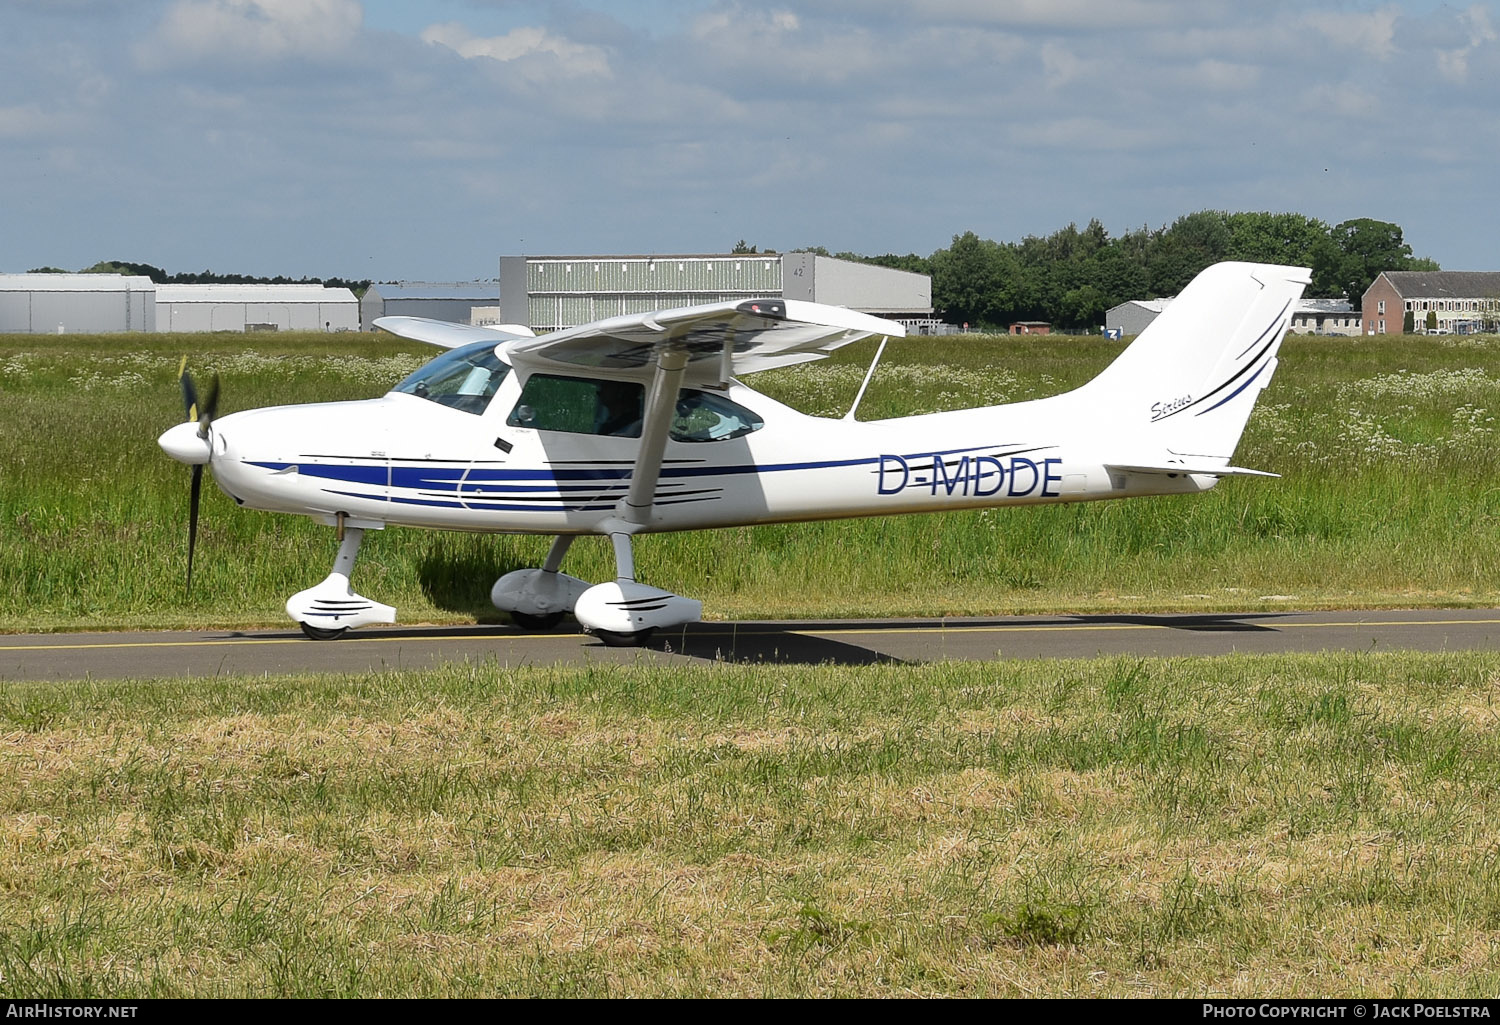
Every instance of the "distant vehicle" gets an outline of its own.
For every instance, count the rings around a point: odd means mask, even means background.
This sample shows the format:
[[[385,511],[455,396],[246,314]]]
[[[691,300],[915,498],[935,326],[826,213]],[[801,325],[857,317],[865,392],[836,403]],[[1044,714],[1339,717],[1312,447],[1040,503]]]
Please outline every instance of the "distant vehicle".
[[[1098,377],[1069,393],[1027,402],[867,422],[806,416],[742,384],[737,375],[816,360],[853,341],[904,334],[901,325],[849,310],[793,300],[734,301],[611,318],[537,338],[522,326],[477,327],[403,317],[376,320],[387,331],[450,349],[377,399],[248,410],[216,418],[217,380],[201,395],[185,369],[181,380],[190,418],[159,438],[166,453],[192,466],[188,572],[190,585],[202,468],[211,465],[219,486],[242,506],[310,516],[338,529],[340,545],[328,578],[288,599],[287,611],[310,638],[329,639],[361,625],[395,622],[395,609],[354,593],[349,581],[365,531],[391,525],[555,536],[542,567],[511,572],[494,583],[490,599],[524,629],[549,629],[568,614],[609,644],[640,644],[655,630],[699,620],[702,603],[637,581],[632,542],[640,534],[766,523],[1200,492],[1229,475],[1276,476],[1231,465],[1231,458],[1260,391],[1270,382],[1295,303],[1310,280],[1308,269],[1226,262],[1207,269]],[[571,542],[585,533],[610,537],[616,560],[615,580],[593,584],[560,572]]]

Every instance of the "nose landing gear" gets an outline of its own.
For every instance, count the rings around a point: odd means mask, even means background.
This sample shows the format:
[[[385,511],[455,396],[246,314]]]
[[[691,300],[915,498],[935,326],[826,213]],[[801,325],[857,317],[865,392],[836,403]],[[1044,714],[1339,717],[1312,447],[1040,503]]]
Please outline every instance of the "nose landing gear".
[[[291,597],[286,604],[287,612],[299,625],[307,637],[316,640],[332,640],[341,637],[351,628],[378,623],[395,623],[396,610],[355,593],[350,586],[349,579],[364,537],[365,527],[348,525],[346,518],[340,513],[338,520],[341,535],[339,548],[331,574],[320,583]]]

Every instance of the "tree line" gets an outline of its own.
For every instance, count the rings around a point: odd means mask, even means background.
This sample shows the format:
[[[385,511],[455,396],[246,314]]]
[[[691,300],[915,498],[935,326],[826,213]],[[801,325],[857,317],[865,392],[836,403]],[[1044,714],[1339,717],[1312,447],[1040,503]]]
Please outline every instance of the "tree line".
[[[210,271],[169,273],[161,268],[148,264],[123,261],[101,261],[76,273],[118,274],[149,277],[155,284],[314,284],[332,288],[347,287],[357,296],[361,296],[371,285],[371,280],[353,280],[336,277],[324,278],[307,277],[295,278],[279,275],[273,277],[214,272]],[[70,273],[57,267],[32,268],[28,273]]]
[[[1073,223],[1045,237],[1029,236],[1018,242],[997,242],[969,232],[954,236],[950,246],[925,257],[914,254],[872,256],[829,252],[821,247],[799,250],[930,275],[935,310],[948,322],[1001,328],[1015,321],[1045,321],[1063,328],[1093,329],[1103,324],[1106,310],[1130,300],[1175,296],[1200,270],[1222,260],[1239,260],[1310,267],[1313,273],[1308,297],[1347,299],[1356,306],[1376,275],[1387,270],[1439,270],[1436,261],[1414,257],[1399,225],[1364,217],[1332,225],[1298,213],[1199,211],[1158,229],[1144,227],[1113,238],[1096,218],[1081,229]]]

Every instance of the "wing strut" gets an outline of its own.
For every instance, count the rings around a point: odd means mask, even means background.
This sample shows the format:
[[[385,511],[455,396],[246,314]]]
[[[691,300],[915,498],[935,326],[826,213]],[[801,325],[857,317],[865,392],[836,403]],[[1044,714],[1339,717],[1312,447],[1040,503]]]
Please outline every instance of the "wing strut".
[[[647,524],[654,501],[654,497],[683,375],[688,363],[688,353],[684,347],[668,346],[660,350],[642,421],[642,437],[621,516],[627,523],[639,526]]]

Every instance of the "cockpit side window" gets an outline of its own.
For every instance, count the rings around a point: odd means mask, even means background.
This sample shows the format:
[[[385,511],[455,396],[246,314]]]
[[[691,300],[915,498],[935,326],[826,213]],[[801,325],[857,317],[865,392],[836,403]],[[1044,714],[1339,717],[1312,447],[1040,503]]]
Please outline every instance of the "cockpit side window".
[[[764,420],[752,411],[720,395],[705,392],[684,390],[679,396],[670,437],[678,442],[700,442],[728,440],[744,436],[764,427]]]
[[[394,387],[393,391],[409,394],[468,413],[482,415],[512,368],[495,355],[495,342],[483,341],[453,349],[433,360]]]
[[[509,425],[540,430],[631,438],[641,436],[644,386],[637,382],[608,379],[603,380],[534,373],[525,382],[519,400],[507,419]]]
[[[518,401],[507,420],[508,425],[540,430],[628,438],[641,437],[645,390],[644,384],[628,380],[583,378],[537,373],[527,378]],[[678,442],[706,442],[738,438],[762,428],[764,420],[752,411],[719,395],[686,389],[679,394],[669,436]]]

